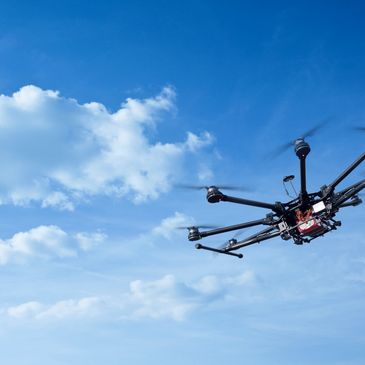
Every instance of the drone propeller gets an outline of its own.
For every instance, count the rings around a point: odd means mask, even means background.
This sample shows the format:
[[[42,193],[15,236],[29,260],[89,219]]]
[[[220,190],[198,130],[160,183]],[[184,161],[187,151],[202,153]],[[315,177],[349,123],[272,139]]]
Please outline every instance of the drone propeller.
[[[180,184],[176,186],[179,188],[189,190],[201,190],[205,189],[208,190],[209,188],[214,186],[215,188],[225,190],[230,190],[247,192],[251,190],[247,187],[242,186],[224,185],[210,185],[212,186],[204,185],[194,185]]]
[[[323,128],[326,125],[332,120],[332,116],[331,118],[327,118],[323,120],[312,128],[306,131],[299,137],[295,140],[293,140],[284,144],[283,144],[272,151],[271,152],[267,157],[274,157],[274,158],[279,156],[295,145],[296,140],[298,139],[302,139],[304,140],[305,138],[312,137],[317,134],[319,130]],[[365,127],[364,130],[365,132]]]
[[[228,240],[218,247],[217,248],[221,250],[226,249],[224,248],[229,248],[232,243],[235,243],[238,237],[244,233],[244,230],[240,230],[236,232],[236,233],[232,238]]]
[[[200,229],[214,229],[220,227],[216,225],[194,225],[192,226],[181,226],[175,227],[176,229],[183,230]]]
[[[321,129],[333,119],[334,118],[330,117],[323,120],[315,126],[309,130],[304,133],[300,138],[304,139],[308,137],[311,137],[317,134],[317,132]]]
[[[355,126],[351,128],[353,129],[352,130],[359,132],[365,132],[365,127],[359,126]]]

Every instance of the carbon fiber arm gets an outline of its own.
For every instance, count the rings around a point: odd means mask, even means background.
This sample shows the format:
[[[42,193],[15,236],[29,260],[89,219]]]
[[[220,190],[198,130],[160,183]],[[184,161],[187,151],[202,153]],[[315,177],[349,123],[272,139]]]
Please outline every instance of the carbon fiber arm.
[[[280,233],[277,226],[273,226],[259,232],[243,240],[237,242],[237,243],[226,249],[227,252],[233,251],[256,243],[259,243],[266,240],[277,237],[281,234]]]

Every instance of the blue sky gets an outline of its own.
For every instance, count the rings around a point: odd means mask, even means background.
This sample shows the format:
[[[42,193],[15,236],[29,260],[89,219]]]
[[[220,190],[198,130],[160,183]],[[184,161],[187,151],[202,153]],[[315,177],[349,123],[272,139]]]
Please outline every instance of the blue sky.
[[[343,223],[341,229],[302,247],[278,239],[246,248],[244,261],[194,250],[185,233],[173,228],[190,223],[232,224],[264,216],[266,210],[226,204],[208,205],[202,192],[187,192],[175,187],[177,183],[203,184],[226,183],[253,187],[245,196],[270,202],[286,199],[281,182],[283,175],[298,174],[298,162],[291,150],[275,159],[264,158],[268,151],[294,138],[325,118],[332,117],[330,126],[310,140],[312,151],[308,158],[308,188],[313,191],[332,180],[363,151],[364,135],[353,133],[350,126],[364,126],[364,7],[360,2],[320,1],[295,2],[201,1],[156,1],[122,1],[2,2],[0,16],[0,200],[1,204],[0,263],[0,338],[2,363],[11,365],[54,364],[217,364],[245,361],[251,364],[362,364],[364,359],[365,251],[363,207],[350,208],[339,215]],[[230,236],[226,235],[203,241],[217,246]],[[349,185],[363,177],[361,169],[348,178]]]

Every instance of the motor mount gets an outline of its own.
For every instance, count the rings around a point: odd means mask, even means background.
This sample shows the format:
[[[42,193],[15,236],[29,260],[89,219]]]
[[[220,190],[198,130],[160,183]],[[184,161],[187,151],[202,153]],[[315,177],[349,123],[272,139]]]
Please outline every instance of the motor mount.
[[[207,201],[210,203],[217,203],[221,201],[223,197],[223,193],[219,191],[219,189],[215,186],[210,186],[207,190]]]
[[[237,239],[233,238],[229,240],[227,246],[227,248],[230,248],[234,246],[238,242]]]
[[[302,138],[300,138],[295,141],[295,152],[299,159],[305,159],[307,155],[308,155],[310,151],[310,147],[308,143]]]
[[[188,230],[189,231],[188,236],[188,240],[191,241],[196,241],[201,239],[202,238],[200,234],[199,229],[196,227],[189,227]]]

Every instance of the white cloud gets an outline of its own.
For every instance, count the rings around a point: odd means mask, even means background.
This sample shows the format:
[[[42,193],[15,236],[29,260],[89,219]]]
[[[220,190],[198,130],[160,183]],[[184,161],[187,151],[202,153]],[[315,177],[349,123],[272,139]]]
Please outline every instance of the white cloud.
[[[40,303],[35,301],[31,301],[31,302],[24,303],[17,306],[7,308],[5,312],[9,317],[18,318],[24,318],[33,317],[35,316],[42,311],[44,306]]]
[[[106,234],[99,232],[92,232],[94,233],[86,232],[79,232],[74,235],[74,237],[83,251],[88,251],[93,248],[104,242],[106,240],[107,236]]]
[[[175,110],[175,92],[171,87],[165,87],[157,97],[142,100],[128,98],[115,113],[109,112],[104,105],[94,102],[80,105],[75,99],[61,97],[57,91],[44,90],[32,85],[23,87],[11,96],[0,95],[0,142],[3,150],[0,156],[0,166],[2,173],[0,179],[0,201],[22,205],[34,201],[39,201],[43,207],[55,206],[65,210],[73,210],[76,202],[86,196],[98,194],[108,194],[116,196],[130,195],[136,203],[155,198],[169,189],[171,182],[179,172],[183,159],[186,154],[195,152],[211,143],[213,139],[209,133],[203,133],[200,137],[188,131],[186,142],[173,143],[150,142],[146,133],[148,128],[154,127],[163,114]]]
[[[214,174],[211,168],[208,166],[204,164],[200,164],[198,174],[198,179],[201,181],[208,181],[212,179],[214,175]]]
[[[223,292],[227,288],[231,288],[231,289],[235,287],[246,286],[246,287],[255,285],[257,282],[256,276],[252,270],[246,270],[241,274],[233,276],[225,276],[221,277],[214,275],[209,275],[205,276],[196,282],[193,286],[193,288],[202,294],[207,295],[215,295]]]
[[[205,295],[210,295],[218,293],[222,290],[222,284],[218,277],[214,275],[207,275],[200,279],[194,286],[195,290]]]
[[[156,281],[146,282],[139,280],[133,281],[130,285],[130,291],[126,297],[126,300],[132,310],[127,314],[126,318],[139,319],[145,318],[160,319],[166,318],[181,321],[185,319],[187,315],[197,307],[198,303],[195,292],[183,283],[178,283],[173,275],[168,275]]]
[[[9,239],[5,240],[0,240],[0,265],[4,265],[10,262],[17,262],[27,260],[33,258],[60,258],[73,257],[77,256],[79,250],[85,251],[104,241],[107,236],[99,232],[93,233],[80,232],[73,235],[67,233],[57,226],[51,225],[49,226],[39,226],[24,232],[19,232]]]
[[[63,319],[71,317],[92,316],[97,314],[102,303],[102,299],[95,297],[87,297],[79,300],[74,300],[72,299],[60,301],[52,305],[46,305],[39,302],[33,301],[21,304],[21,305],[10,307],[5,310],[7,316],[20,319]]]
[[[39,320],[50,319],[61,319],[99,315],[110,316],[124,320],[166,320],[182,321],[195,311],[206,308],[218,300],[224,300],[226,292],[239,288],[246,287],[253,284],[253,274],[249,271],[235,277],[225,277],[221,278],[214,275],[204,277],[193,283],[187,283],[179,281],[172,275],[166,275],[159,279],[147,281],[143,280],[135,280],[130,283],[128,290],[120,295],[108,297],[100,297],[96,296],[77,299],[62,300],[53,304],[45,304],[37,301],[33,301],[6,308],[1,311],[6,316],[19,319],[23,318]]]
[[[200,137],[190,132],[188,132],[188,134],[186,144],[187,147],[190,151],[195,152],[200,149],[204,147],[205,147],[213,142],[213,137],[210,133],[206,132]]]
[[[152,230],[153,235],[158,235],[163,237],[167,239],[171,239],[172,235],[177,233],[177,228],[182,227],[186,227],[194,225],[194,219],[191,217],[189,217],[182,213],[176,212],[175,212],[173,216],[169,217],[163,219],[159,225]]]
[[[69,317],[92,316],[97,314],[102,304],[102,300],[97,297],[88,297],[78,300],[73,300],[73,299],[61,301],[37,313],[36,317],[39,319],[45,318],[43,319],[61,319]]]
[[[59,209],[64,210],[73,211],[74,209],[74,205],[70,200],[64,193],[57,191],[55,191],[45,196],[42,202],[42,207],[44,208],[52,206],[57,206]]]

